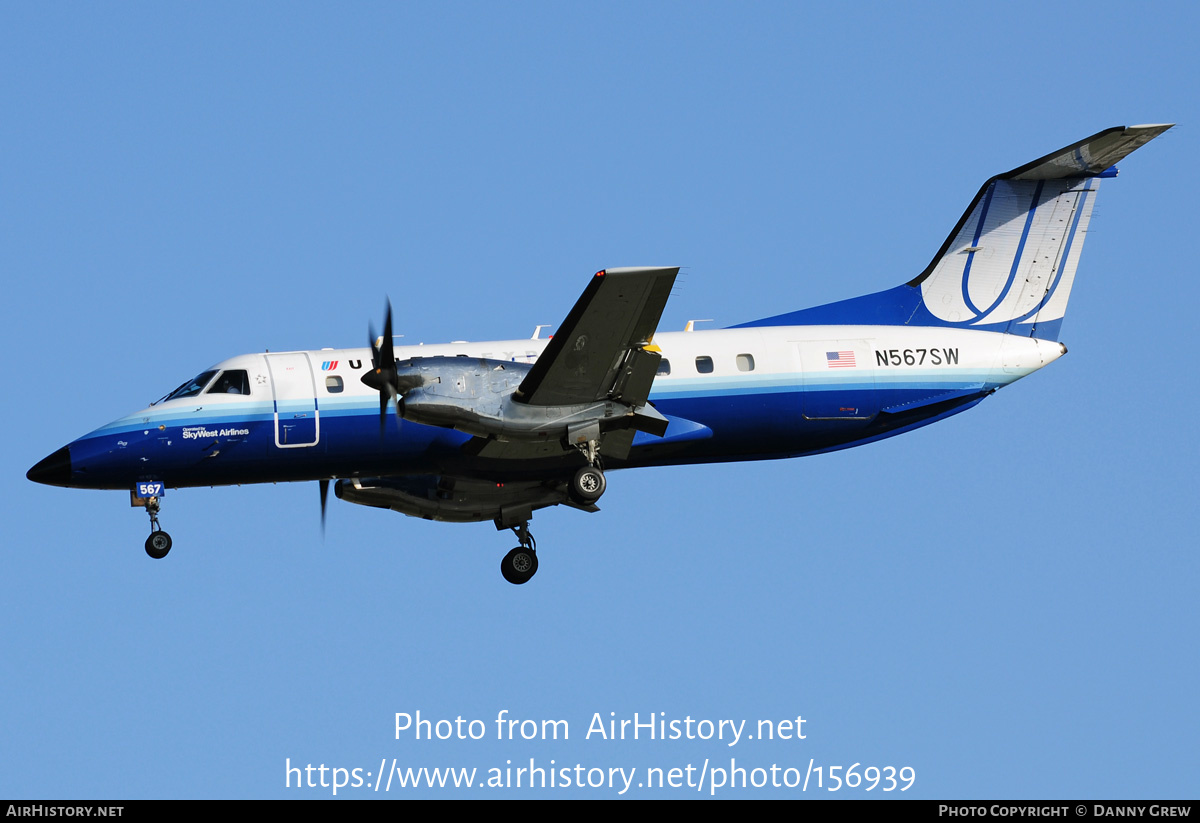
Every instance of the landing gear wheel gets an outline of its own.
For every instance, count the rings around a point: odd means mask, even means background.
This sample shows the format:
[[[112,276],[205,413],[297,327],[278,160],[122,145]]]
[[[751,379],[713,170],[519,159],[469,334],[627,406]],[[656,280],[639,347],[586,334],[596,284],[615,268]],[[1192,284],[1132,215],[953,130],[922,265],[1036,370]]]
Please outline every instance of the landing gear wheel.
[[[515,585],[523,584],[533,577],[539,567],[536,553],[531,549],[519,545],[506,554],[501,563],[501,571],[504,579]]]
[[[172,546],[172,540],[169,534],[161,530],[151,532],[145,543],[145,549],[147,554],[152,558],[157,559],[161,559],[166,557]]]
[[[571,482],[571,492],[573,497],[582,503],[593,503],[603,495],[606,489],[606,482],[604,474],[599,468],[592,466],[587,466],[582,468],[576,473]]]

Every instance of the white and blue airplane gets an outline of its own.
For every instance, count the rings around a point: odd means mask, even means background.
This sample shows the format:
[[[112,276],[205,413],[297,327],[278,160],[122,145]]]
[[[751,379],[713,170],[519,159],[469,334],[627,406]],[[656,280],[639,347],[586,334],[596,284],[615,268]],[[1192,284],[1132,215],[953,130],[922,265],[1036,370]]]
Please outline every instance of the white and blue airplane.
[[[536,509],[562,504],[594,513],[610,469],[793,457],[849,448],[909,431],[969,409],[997,390],[1051,363],[1067,352],[1058,337],[1101,178],[1116,176],[1115,163],[1171,127],[1165,124],[1111,128],[985,182],[924,271],[902,285],[878,293],[714,330],[655,333],[678,267],[613,268],[597,272],[552,338],[396,348],[389,305],[383,332],[368,348],[251,354],[225,360],[205,370],[148,407],[99,428],[58,449],[28,471],[29,480],[56,486],[129,490],[132,504],[147,509],[152,527],[144,548],[151,557],[164,558],[173,543],[157,519],[165,488],[290,481],[319,481],[323,522],[329,483],[339,499],[436,521],[494,521],[498,529],[512,529],[520,542],[500,563],[503,577],[524,584],[539,567],[529,522]]]

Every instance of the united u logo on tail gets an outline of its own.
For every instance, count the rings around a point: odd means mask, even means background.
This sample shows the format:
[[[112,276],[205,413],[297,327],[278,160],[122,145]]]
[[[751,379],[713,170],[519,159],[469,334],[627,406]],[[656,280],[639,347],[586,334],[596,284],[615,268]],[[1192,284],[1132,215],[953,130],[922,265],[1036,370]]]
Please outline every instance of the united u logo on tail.
[[[1170,128],[1172,123],[1111,128],[986,181],[926,269],[904,286],[871,295],[752,322],[744,326],[829,323],[881,323],[901,325],[928,325],[994,331],[1057,341],[1101,178],[1116,177],[1115,163]]]
[[[29,470],[28,479],[57,486],[124,489],[151,517],[146,553],[162,559],[173,543],[157,520],[164,488],[289,481],[319,481],[322,524],[330,483],[339,499],[427,519],[462,522],[493,520],[498,529],[512,529],[519,543],[500,562],[505,579],[523,584],[537,572],[538,558],[528,524],[535,510],[560,505],[595,513],[610,469],[802,456],[846,448],[890,437],[959,413],[1066,353],[1058,338],[1101,178],[1116,176],[1115,164],[1171,126],[1151,125],[1109,129],[985,182],[924,271],[907,283],[878,293],[711,331],[658,332],[659,321],[678,270],[675,266],[608,269],[596,273],[553,337],[396,348],[389,305],[382,337],[370,332],[371,348],[242,355],[208,368],[151,406],[97,429],[54,452]],[[496,360],[493,352],[523,353]]]

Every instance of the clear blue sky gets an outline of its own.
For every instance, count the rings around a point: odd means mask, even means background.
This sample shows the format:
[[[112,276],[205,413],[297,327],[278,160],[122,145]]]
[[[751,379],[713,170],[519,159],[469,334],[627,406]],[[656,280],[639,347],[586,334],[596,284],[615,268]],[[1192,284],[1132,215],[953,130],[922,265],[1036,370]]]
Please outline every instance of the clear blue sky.
[[[0,263],[4,276],[4,536],[0,575],[0,797],[328,797],[329,789],[285,789],[285,762],[377,771],[382,759],[412,766],[513,767],[709,767],[912,766],[918,778],[908,797],[1196,797],[1197,670],[1196,385],[1196,212],[1198,14],[1194,4],[827,5],[755,4],[75,4],[0,5]],[[146,517],[123,494],[38,487],[23,477],[32,463],[90,429],[143,406],[211,363],[242,352],[360,345],[389,294],[406,342],[512,338],[560,321],[596,268],[640,264],[686,266],[660,328],[704,317],[725,325],[898,285],[923,268],[984,179],[1109,126],[1168,121],[1182,124],[1125,161],[1121,178],[1104,182],[1063,331],[1070,355],[953,420],[858,450],[793,461],[612,474],[600,515],[553,509],[535,516],[541,572],[520,589],[502,582],[497,562],[514,541],[488,524],[434,524],[333,501],[322,540],[316,483],[169,492],[162,516],[176,546],[162,563],[145,557]],[[594,713],[740,721],[805,717],[804,741],[585,741]],[[420,711],[423,717],[485,720],[487,740],[395,740],[394,714]],[[567,719],[570,741],[495,741],[499,711],[518,719]],[[694,789],[634,790],[633,796],[695,796]],[[473,789],[464,796],[529,796],[530,791]],[[534,794],[613,797],[609,788]]]

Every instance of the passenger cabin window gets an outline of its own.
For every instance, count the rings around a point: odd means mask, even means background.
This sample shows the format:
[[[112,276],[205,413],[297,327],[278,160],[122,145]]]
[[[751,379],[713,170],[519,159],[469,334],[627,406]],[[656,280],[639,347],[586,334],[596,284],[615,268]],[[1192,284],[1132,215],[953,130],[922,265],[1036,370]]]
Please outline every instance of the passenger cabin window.
[[[208,390],[206,394],[218,394],[249,395],[251,391],[247,372],[243,370],[228,370],[223,372]]]
[[[704,374],[709,374],[713,372],[714,366],[712,358],[708,356],[698,356],[696,359],[696,368],[699,373]]]
[[[344,389],[343,379],[339,376],[327,376],[325,379],[325,385],[328,393],[341,393]]]
[[[196,396],[202,391],[216,373],[216,369],[204,372],[183,384],[159,400],[153,405],[171,400]]]
[[[745,353],[741,354],[738,354],[736,358],[736,363],[738,370],[743,372],[754,371],[755,365],[753,355]]]
[[[671,374],[671,368],[669,360],[662,358],[659,363],[656,374],[656,376],[665,376]]]

